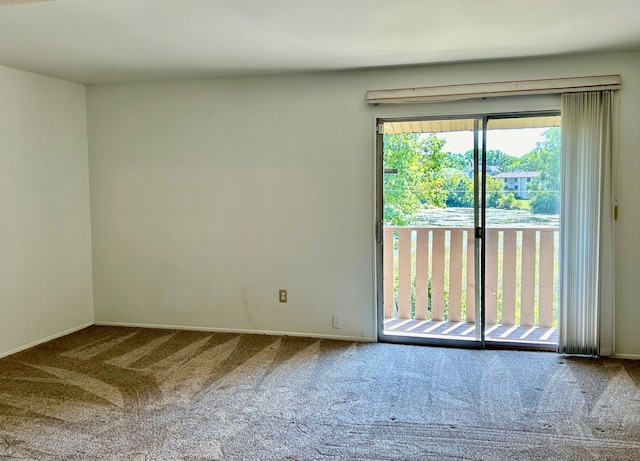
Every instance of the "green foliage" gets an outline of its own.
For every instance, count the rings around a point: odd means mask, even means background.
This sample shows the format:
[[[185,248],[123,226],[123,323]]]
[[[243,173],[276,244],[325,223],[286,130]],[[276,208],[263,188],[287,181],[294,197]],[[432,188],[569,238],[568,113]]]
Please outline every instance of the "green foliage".
[[[446,202],[446,207],[472,207],[474,198],[473,180],[463,173],[456,173],[445,179],[444,187],[447,193]]]
[[[471,156],[469,157],[465,154],[447,152],[444,158],[443,162],[443,166],[446,167],[461,171],[467,171],[473,169],[473,151],[471,151]]]
[[[535,149],[521,158],[521,162],[527,171],[535,171],[539,172],[539,176],[531,181],[528,185],[528,191],[531,198],[531,209],[533,213],[537,213],[554,214],[559,212],[560,204],[560,166],[561,144],[561,129],[558,127],[554,127],[547,130],[542,134],[543,140],[538,142]]]
[[[553,191],[539,191],[534,193],[530,203],[532,213],[547,214],[557,214],[560,210],[559,192]]]
[[[443,166],[445,155],[441,150],[445,142],[432,135],[426,137],[413,133],[404,134],[384,134],[384,168],[389,169],[396,169],[398,173],[389,173],[384,175],[384,218],[386,222],[395,225],[408,225],[421,206],[443,207],[446,199],[446,192],[443,187],[444,179],[439,173]]]
[[[561,138],[561,129],[558,127],[552,127],[542,133],[543,140],[538,142],[535,149],[520,159],[522,169],[529,171],[538,171],[541,173],[540,178],[544,181],[558,181],[559,177]]]
[[[486,188],[486,206],[489,208],[495,208],[498,206],[498,202],[504,195],[504,180],[494,178],[487,175]]]
[[[501,209],[512,210],[516,210],[520,209],[520,205],[518,201],[515,197],[513,193],[503,195],[498,201],[497,204],[497,208]]]
[[[474,199],[474,192],[473,179],[462,173],[455,173],[447,178],[444,183],[444,187],[446,194],[446,205],[450,207],[473,207]],[[493,208],[498,207],[498,204],[504,195],[504,181],[488,176],[486,184],[487,190],[487,207]]]
[[[486,165],[496,167],[502,172],[507,172],[514,171],[520,168],[520,159],[511,155],[505,153],[499,150],[488,150],[486,156],[487,160]],[[473,150],[465,152],[464,156],[471,166],[473,164]]]
[[[421,207],[473,207],[473,179],[466,175],[473,165],[473,150],[462,154],[443,152],[445,141],[433,135],[409,133],[407,134],[384,134],[384,166],[388,169],[396,169],[397,173],[384,174],[384,218],[387,223],[399,226],[410,225]],[[543,133],[543,138],[530,153],[518,158],[497,150],[487,151],[487,165],[496,167],[503,172],[522,170],[539,172],[539,176],[528,183],[528,193],[533,198],[529,201],[518,201],[513,194],[504,194],[504,181],[488,176],[486,182],[486,205],[490,208],[515,209],[531,209],[532,212],[550,214],[559,212],[560,135],[560,128],[550,128]]]

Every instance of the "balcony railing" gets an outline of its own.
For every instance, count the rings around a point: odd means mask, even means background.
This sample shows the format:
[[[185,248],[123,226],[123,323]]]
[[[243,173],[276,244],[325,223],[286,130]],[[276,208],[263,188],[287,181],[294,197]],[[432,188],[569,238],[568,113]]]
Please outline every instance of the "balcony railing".
[[[384,227],[384,319],[407,319],[475,323],[475,266],[474,262],[475,242],[473,228],[409,227]],[[487,324],[554,327],[556,322],[557,300],[558,228],[502,227],[486,229],[485,269],[485,312]]]

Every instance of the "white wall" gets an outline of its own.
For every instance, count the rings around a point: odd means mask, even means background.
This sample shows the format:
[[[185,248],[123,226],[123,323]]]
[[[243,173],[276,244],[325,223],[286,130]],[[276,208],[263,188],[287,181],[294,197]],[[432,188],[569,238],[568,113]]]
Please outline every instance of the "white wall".
[[[640,219],[640,182],[635,179],[640,163],[636,150],[640,142],[640,53],[632,52],[555,58],[461,64],[400,69],[268,77],[93,86],[88,88],[88,110],[96,321],[185,326],[375,338],[373,215],[373,121],[376,116],[406,114],[440,115],[479,112],[514,105],[520,108],[538,103],[509,100],[437,104],[387,108],[366,106],[363,98],[367,89],[518,79],[622,73],[620,141],[621,155],[621,209],[617,229],[617,352],[640,355],[640,337],[635,330],[640,321],[635,285],[640,262],[640,239],[636,238]],[[278,288],[289,289],[289,303],[280,305],[277,300]],[[342,330],[331,329],[331,315],[342,315]]]
[[[0,356],[90,323],[93,319],[89,198],[85,90],[83,86],[4,67],[0,68]]]

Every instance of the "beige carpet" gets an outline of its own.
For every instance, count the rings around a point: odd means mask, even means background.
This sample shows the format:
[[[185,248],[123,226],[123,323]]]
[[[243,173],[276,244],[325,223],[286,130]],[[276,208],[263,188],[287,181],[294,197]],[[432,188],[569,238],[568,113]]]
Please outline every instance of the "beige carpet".
[[[515,460],[519,459],[640,460],[640,366],[639,362],[561,357],[550,353],[460,350],[378,344],[366,344],[283,337],[107,327],[93,327],[0,360],[0,460],[419,460]]]

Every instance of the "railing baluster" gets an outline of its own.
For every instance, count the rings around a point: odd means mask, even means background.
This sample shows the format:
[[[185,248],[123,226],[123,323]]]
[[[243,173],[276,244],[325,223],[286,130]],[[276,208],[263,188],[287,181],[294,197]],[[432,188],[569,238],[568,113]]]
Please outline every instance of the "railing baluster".
[[[415,319],[423,320],[427,319],[428,297],[428,249],[429,229],[416,229],[416,265],[415,288]]]
[[[536,244],[536,235],[537,231],[534,229],[524,229],[522,239],[522,255],[521,278],[521,317],[520,321],[521,325],[530,326],[535,325],[534,318],[535,284],[535,266]]]
[[[444,320],[444,282],[445,260],[445,229],[433,228],[432,253],[432,266],[431,289],[431,320]]]
[[[516,279],[516,269],[517,229],[503,229],[503,262],[502,285],[502,315],[501,324],[513,325],[515,322],[515,311],[516,289],[517,280]]]
[[[475,234],[474,229],[470,228],[466,230],[467,238],[467,244],[466,261],[467,269],[466,292],[466,321],[469,323],[475,323]]]
[[[452,229],[450,233],[449,257],[449,297],[448,301],[449,311],[448,320],[451,322],[459,322],[461,318],[461,300],[462,278],[462,258],[463,234],[462,229]]]
[[[540,230],[540,237],[539,276],[539,316],[538,325],[544,327],[551,327],[553,324],[553,305],[554,283],[554,261],[555,231]]]
[[[411,236],[412,230],[409,228],[403,228],[398,230],[399,239],[398,276],[398,318],[403,319],[411,319]]]
[[[393,259],[394,255],[394,229],[390,228],[384,228],[383,258],[383,279],[384,319],[394,318],[394,263]]]
[[[487,237],[486,241],[485,254],[486,259],[485,264],[485,318],[487,324],[497,324],[497,301],[498,279],[498,229],[494,228],[487,228],[486,233]]]

